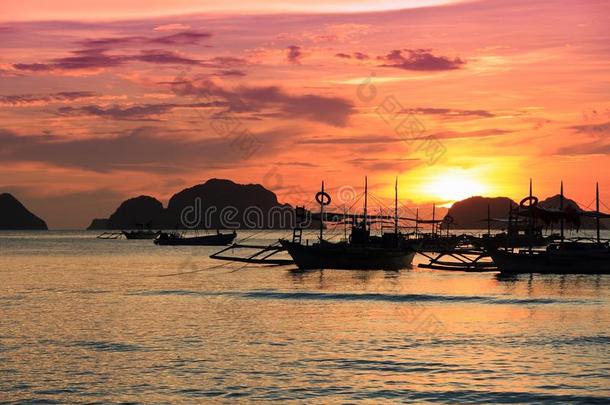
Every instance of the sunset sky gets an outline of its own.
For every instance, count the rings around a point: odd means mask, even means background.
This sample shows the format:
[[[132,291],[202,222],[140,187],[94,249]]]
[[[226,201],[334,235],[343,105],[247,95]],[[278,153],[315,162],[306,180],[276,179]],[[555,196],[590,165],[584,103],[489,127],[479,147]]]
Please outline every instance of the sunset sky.
[[[0,192],[9,191],[55,228],[83,228],[95,217],[107,217],[124,199],[146,193],[165,202],[175,192],[214,177],[231,179],[240,183],[259,183],[277,193],[281,202],[295,203],[312,199],[322,179],[333,196],[347,187],[361,188],[365,174],[369,176],[369,187],[381,197],[391,198],[395,176],[399,175],[401,199],[408,205],[446,204],[471,195],[508,196],[518,200],[527,193],[529,177],[533,178],[535,194],[544,197],[557,193],[563,178],[567,196],[587,205],[593,201],[595,182],[600,182],[602,200],[609,205],[610,193],[610,1],[393,1],[267,1],[263,2],[215,1],[54,1],[0,1]]]

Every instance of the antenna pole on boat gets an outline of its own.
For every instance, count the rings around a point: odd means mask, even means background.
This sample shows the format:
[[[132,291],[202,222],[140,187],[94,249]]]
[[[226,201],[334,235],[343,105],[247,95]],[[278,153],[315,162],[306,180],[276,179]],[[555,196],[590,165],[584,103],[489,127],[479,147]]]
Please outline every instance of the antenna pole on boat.
[[[343,209],[344,217],[343,221],[344,227],[344,239],[347,240],[348,240],[347,235],[347,222],[346,218],[348,218],[347,212],[347,208],[348,207],[344,206],[344,211]]]
[[[368,183],[367,176],[365,176],[365,184],[364,203],[364,208],[363,223],[363,227],[366,232],[367,229],[367,215],[368,195]]]
[[[507,236],[507,240],[511,238],[512,234],[512,217],[513,209],[512,204],[509,200],[509,210],[508,217]]]
[[[560,190],[560,235],[562,243],[564,239],[564,212],[563,214],[564,206],[564,196],[563,181],[561,181]]]
[[[395,195],[394,224],[394,230],[396,241],[398,241],[398,178],[396,175],[395,184]]]
[[[436,231],[435,222],[435,203],[433,203],[432,220],[432,235],[435,235]]]
[[[490,205],[488,202],[487,207],[487,224],[488,236],[491,236],[491,222],[490,209]]]
[[[601,243],[600,234],[600,218],[599,197],[599,184],[600,183],[596,182],[596,222],[597,240],[597,244]]]
[[[416,212],[415,229],[415,238],[419,237],[418,236],[419,222],[419,208],[416,208]]]
[[[324,219],[323,221],[324,215],[324,181],[322,181],[321,188],[321,192],[322,198],[320,204],[320,234],[319,238],[321,243],[323,241],[323,237]]]
[[[530,205],[529,210],[528,208],[529,214],[529,218],[528,230],[529,236],[528,234],[529,248],[531,253],[534,242],[533,240],[534,238],[534,216],[533,207]],[[530,203],[531,205],[532,199],[532,179],[530,176]]]

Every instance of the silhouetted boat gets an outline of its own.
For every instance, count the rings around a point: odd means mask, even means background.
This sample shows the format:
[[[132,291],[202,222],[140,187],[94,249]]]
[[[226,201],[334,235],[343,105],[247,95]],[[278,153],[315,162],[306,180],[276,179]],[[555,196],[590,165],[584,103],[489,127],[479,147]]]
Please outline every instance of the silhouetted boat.
[[[499,270],[503,273],[548,273],[571,274],[610,274],[610,247],[608,241],[602,241],[600,237],[600,217],[610,218],[610,215],[599,213],[599,186],[596,187],[596,212],[581,212],[577,215],[595,217],[597,225],[597,238],[593,241],[586,241],[582,240],[564,241],[564,220],[567,215],[573,216],[574,212],[563,213],[563,184],[561,190],[561,204],[559,210],[550,210],[537,207],[537,199],[531,196],[531,186],[529,201],[533,202],[528,207],[530,219],[543,215],[558,218],[561,223],[561,241],[557,243],[552,243],[543,250],[537,250],[532,248],[515,250],[493,248],[489,249],[489,253]]]
[[[491,218],[489,204],[486,222],[487,222],[487,233],[479,237],[472,237],[471,240],[473,244],[486,249],[494,249],[499,247],[512,248],[529,246],[536,247],[544,247],[560,238],[556,234],[545,236],[543,233],[543,226],[540,224],[531,224],[532,218],[522,218],[529,216],[529,208],[519,206],[516,209],[509,205],[508,218]],[[506,231],[494,234],[491,233],[491,222],[498,223],[507,225]],[[530,201],[531,193],[530,197],[526,197],[522,202],[526,201]]]
[[[406,268],[410,266],[415,255],[414,251],[406,247],[391,247],[367,243],[362,245],[345,242],[332,243],[327,241],[318,242],[309,246],[281,239],[281,244],[288,252],[299,269],[351,269],[366,270],[375,269],[396,270]]]
[[[572,242],[552,243],[543,250],[536,250],[522,249],[516,252],[496,249],[489,252],[495,264],[502,273],[542,273],[565,274],[610,274],[610,248],[608,243],[584,242],[580,241]]]
[[[316,200],[320,205],[320,215],[314,217],[320,219],[320,232],[319,241],[312,244],[302,244],[300,229],[295,229],[292,241],[280,239],[281,246],[290,254],[299,269],[350,269],[367,270],[378,269],[395,270],[410,267],[415,254],[411,241],[398,232],[397,195],[395,199],[394,232],[376,236],[370,235],[369,220],[392,218],[383,216],[367,216],[367,184],[365,178],[364,209],[364,215],[352,215],[332,213],[324,213],[324,206],[330,204],[331,198],[324,190],[324,183],[322,183],[322,189],[316,196]],[[351,234],[347,241],[337,242],[331,242],[323,239],[324,221],[329,217],[335,220],[352,218]],[[363,220],[356,224],[357,219]]]
[[[161,231],[145,230],[124,230],[120,232],[128,239],[154,239],[160,232]]]
[[[222,233],[218,231],[216,234],[200,236],[186,237],[178,232],[170,233],[162,232],[155,238],[154,243],[157,245],[182,246],[222,246],[231,244],[237,235],[236,231],[229,233]]]

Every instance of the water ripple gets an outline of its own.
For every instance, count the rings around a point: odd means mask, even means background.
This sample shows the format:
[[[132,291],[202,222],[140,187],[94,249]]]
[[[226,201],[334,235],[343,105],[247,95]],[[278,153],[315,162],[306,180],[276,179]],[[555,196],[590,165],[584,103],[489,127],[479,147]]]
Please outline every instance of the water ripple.
[[[133,344],[122,343],[103,341],[75,341],[68,346],[75,347],[79,347],[88,349],[96,351],[109,352],[128,352],[143,351],[147,351],[147,349],[141,346]]]
[[[250,299],[302,300],[329,301],[375,301],[401,303],[406,302],[425,303],[429,302],[448,303],[474,303],[508,305],[536,305],[559,304],[587,304],[598,303],[594,301],[588,301],[550,298],[507,298],[499,296],[467,296],[442,295],[428,294],[398,294],[376,293],[334,293],[299,291],[294,292],[269,290],[259,290],[240,292],[218,292],[183,290],[159,290],[157,291],[139,291],[128,293],[128,295],[145,296],[162,296],[167,295],[208,297],[213,296],[229,296]]]

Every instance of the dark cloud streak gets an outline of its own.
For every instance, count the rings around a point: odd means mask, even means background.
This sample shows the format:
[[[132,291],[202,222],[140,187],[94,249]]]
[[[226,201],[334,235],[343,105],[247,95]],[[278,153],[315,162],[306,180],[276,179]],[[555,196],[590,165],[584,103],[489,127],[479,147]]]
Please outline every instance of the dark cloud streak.
[[[150,37],[138,36],[112,37],[92,39],[87,39],[77,42],[78,45],[89,48],[105,49],[130,46],[138,45],[155,44],[177,46],[196,45],[212,37],[212,33],[190,30],[168,35],[150,38]]]
[[[301,50],[301,47],[295,45],[291,45],[286,48],[287,50],[287,59],[290,63],[295,64],[300,64],[300,62],[303,56],[303,54]]]
[[[442,71],[460,69],[467,63],[458,57],[453,59],[443,56],[436,56],[432,54],[430,49],[405,49],[403,50],[394,50],[384,56],[378,57],[378,60],[386,62],[380,67],[390,67],[416,71]]]
[[[104,69],[121,66],[130,61],[137,61],[155,64],[200,65],[200,61],[182,56],[172,51],[158,50],[144,50],[135,55],[108,55],[104,49],[85,49],[71,52],[76,56],[53,59],[48,63],[14,64],[13,67],[18,70],[37,72],[86,70]]]
[[[228,103],[218,102],[212,102],[210,103],[201,103],[179,104],[172,103],[152,104],[147,104],[131,106],[125,106],[115,105],[111,107],[104,108],[94,105],[88,105],[80,107],[63,107],[58,110],[59,115],[74,116],[88,115],[117,120],[125,120],[152,121],[157,120],[158,116],[168,113],[177,108],[196,108],[219,107],[227,107]]]
[[[346,59],[351,59],[353,58],[357,60],[365,60],[369,59],[369,56],[361,52],[355,52],[351,54],[345,53],[339,53],[335,54],[335,57]]]
[[[172,90],[178,95],[192,97],[218,97],[228,101],[232,112],[254,112],[267,108],[277,108],[284,118],[303,118],[313,121],[321,122],[335,126],[342,127],[346,126],[349,118],[355,111],[353,105],[349,100],[338,97],[321,96],[312,94],[302,95],[295,95],[287,93],[281,88],[276,86],[258,87],[239,86],[233,89],[224,88],[207,79],[195,82],[187,80],[182,80],[172,84]]]
[[[168,137],[162,129],[150,127],[142,127],[135,130],[115,136],[78,139],[48,135],[18,135],[10,131],[0,130],[0,163],[23,162],[45,163],[61,167],[75,168],[97,172],[110,172],[120,170],[167,173],[186,172],[206,167],[227,167],[243,164],[243,151],[229,139],[224,137],[200,138],[173,135]],[[258,155],[274,154],[286,137],[282,129],[255,134],[265,141],[266,147],[259,150]]]
[[[457,109],[443,108],[421,107],[416,108],[406,109],[405,108],[404,112],[419,114],[432,115],[436,115],[445,117],[449,118],[458,117],[469,117],[490,118],[496,115],[486,110],[469,110]]]
[[[68,92],[60,92],[51,94],[43,95],[28,94],[0,96],[0,105],[13,106],[24,106],[38,104],[46,104],[54,102],[62,102],[78,100],[94,97],[96,94],[92,92],[84,91],[72,91]]]
[[[571,129],[579,133],[584,133],[596,135],[603,135],[610,134],[610,122],[606,122],[604,123],[592,124],[576,125],[569,127]]]

